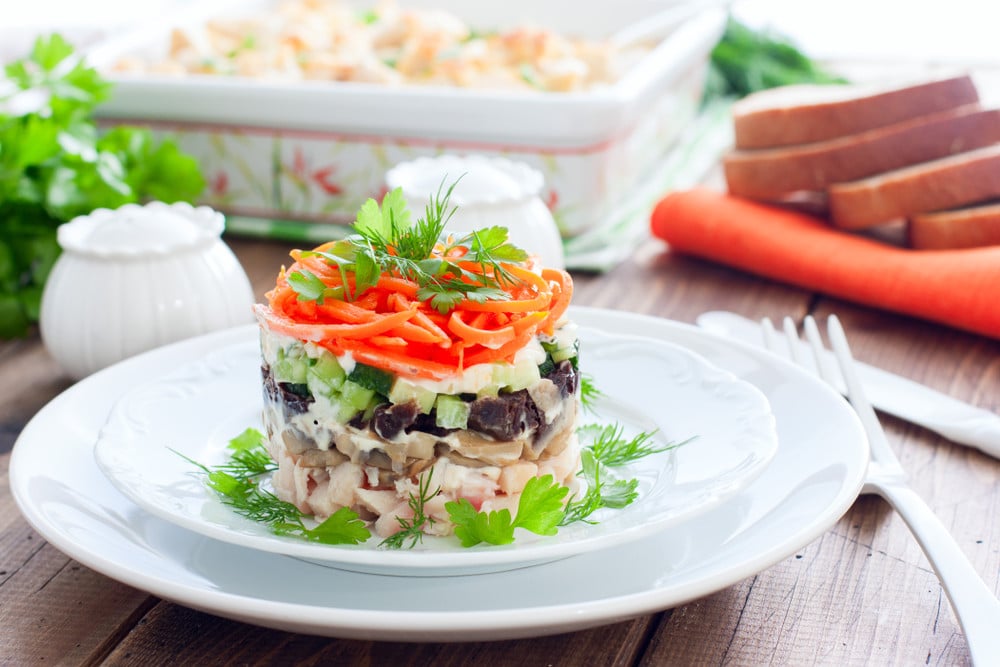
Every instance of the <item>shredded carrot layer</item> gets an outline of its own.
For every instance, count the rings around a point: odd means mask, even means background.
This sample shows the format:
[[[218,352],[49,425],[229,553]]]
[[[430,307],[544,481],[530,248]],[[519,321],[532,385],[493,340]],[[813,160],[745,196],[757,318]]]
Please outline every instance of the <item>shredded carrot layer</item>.
[[[268,307],[256,305],[257,318],[272,331],[304,341],[314,342],[338,355],[350,353],[355,360],[410,378],[444,379],[477,364],[513,360],[514,355],[540,332],[550,334],[570,303],[573,289],[572,279],[566,271],[546,268],[539,273],[514,263],[501,266],[517,280],[499,282],[508,298],[484,301],[463,300],[445,315],[417,297],[419,284],[398,275],[383,275],[374,286],[356,295],[354,275],[342,273],[317,255],[293,250],[294,264],[278,276],[276,287],[267,293]],[[340,288],[353,299],[324,298],[321,302],[301,298],[289,284],[286,276],[303,270],[314,274],[329,288]],[[471,262],[462,268],[473,272],[483,267]]]

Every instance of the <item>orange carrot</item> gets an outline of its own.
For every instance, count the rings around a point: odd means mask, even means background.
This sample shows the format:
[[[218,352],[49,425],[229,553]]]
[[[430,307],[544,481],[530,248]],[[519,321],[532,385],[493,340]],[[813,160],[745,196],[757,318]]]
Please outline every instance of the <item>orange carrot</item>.
[[[515,280],[498,281],[507,298],[479,301],[465,299],[445,315],[417,296],[420,286],[412,280],[393,274],[382,274],[374,285],[356,294],[357,279],[355,273],[342,274],[338,268],[315,254],[293,251],[294,264],[287,270],[282,270],[267,297],[270,308],[256,307],[259,320],[275,332],[320,344],[336,354],[350,353],[357,360],[404,376],[440,379],[461,371],[468,366],[497,361],[512,361],[515,354],[541,330],[549,331],[562,315],[572,293],[572,281],[564,271],[534,271],[514,263],[502,266]],[[321,301],[301,298],[289,283],[288,276],[306,271],[328,288],[342,288],[343,299],[328,296]],[[492,266],[462,260],[465,250],[450,252],[449,259],[460,264],[467,273],[460,278],[472,285],[477,283],[467,274],[478,273],[496,280]],[[318,251],[332,247],[325,243]]]
[[[489,330],[475,327],[465,323],[457,310],[452,312],[447,328],[465,342],[477,344],[488,348],[495,349],[512,340],[515,336],[514,328],[510,326],[494,330]]]
[[[670,194],[656,206],[651,218],[651,230],[675,251],[703,257],[770,278],[867,305],[925,318],[1000,339],[1000,246],[953,250],[909,250],[838,230],[811,216],[706,190],[700,189]]]

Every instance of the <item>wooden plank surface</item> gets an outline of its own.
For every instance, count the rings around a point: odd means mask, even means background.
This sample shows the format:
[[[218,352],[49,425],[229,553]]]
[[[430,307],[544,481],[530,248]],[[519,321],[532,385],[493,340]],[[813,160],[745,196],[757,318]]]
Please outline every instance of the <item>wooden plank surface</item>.
[[[729,588],[676,609],[585,632],[518,641],[465,644],[408,644],[334,640],[263,629],[163,602],[88,570],[43,543],[18,514],[8,489],[4,455],[0,507],[0,664],[380,664],[616,665],[707,664],[964,664],[969,660],[964,641],[935,576],[902,521],[878,498],[864,497],[832,529],[788,559]],[[703,262],[668,254],[654,241],[638,251],[634,259],[604,276],[576,275],[576,303],[646,313],[690,322],[705,309],[730,309],[751,317],[837,313],[844,322],[857,357],[995,411],[1000,400],[1000,343],[941,327],[852,306]],[[1000,462],[893,418],[884,418],[892,445],[911,474],[914,487],[930,502],[989,585],[1000,590]],[[0,344],[0,430],[7,448],[33,413],[69,384],[36,338]],[[231,239],[260,297],[272,283],[276,266],[286,262],[288,244]]]

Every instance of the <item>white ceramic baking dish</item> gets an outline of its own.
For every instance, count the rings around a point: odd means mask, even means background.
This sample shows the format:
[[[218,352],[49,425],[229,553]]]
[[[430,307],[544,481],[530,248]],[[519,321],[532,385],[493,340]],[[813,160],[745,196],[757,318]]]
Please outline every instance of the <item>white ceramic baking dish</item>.
[[[236,216],[310,223],[349,223],[363,200],[383,191],[385,172],[398,162],[443,153],[499,155],[526,162],[542,171],[546,182],[545,198],[566,238],[611,223],[657,189],[656,169],[697,111],[710,51],[724,29],[725,13],[716,3],[665,4],[662,0],[624,0],[614,3],[580,3],[569,0],[510,0],[504,3],[422,0],[399,4],[432,6],[453,12],[474,27],[504,27],[525,19],[566,34],[605,36],[629,29],[654,33],[659,21],[686,6],[696,8],[688,18],[659,36],[655,47],[611,87],[572,93],[507,92],[438,87],[400,86],[335,82],[283,82],[206,76],[181,78],[107,74],[115,84],[112,99],[100,107],[101,122],[142,124],[170,137],[199,159],[210,184],[202,202]],[[104,69],[121,55],[165,53],[170,19],[101,46],[88,53],[93,64]]]

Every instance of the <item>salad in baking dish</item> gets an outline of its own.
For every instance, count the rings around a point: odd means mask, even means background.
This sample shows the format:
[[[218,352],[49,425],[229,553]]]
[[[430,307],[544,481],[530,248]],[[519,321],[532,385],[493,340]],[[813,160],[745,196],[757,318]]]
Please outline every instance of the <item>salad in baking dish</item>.
[[[616,479],[606,470],[675,445],[655,445],[647,433],[628,439],[614,426],[577,427],[582,398],[595,394],[580,369],[576,326],[565,316],[574,286],[568,272],[541,266],[532,256],[508,242],[506,228],[493,227],[458,236],[446,234],[451,189],[434,197],[422,218],[413,221],[399,189],[388,193],[380,204],[371,199],[361,208],[350,236],[307,251],[292,251],[293,265],[282,269],[265,302],[254,307],[260,326],[263,393],[263,433],[252,430],[233,440],[231,463],[210,472],[209,485],[242,515],[270,523],[275,532],[333,544],[365,542],[374,532],[386,547],[412,546],[426,535],[456,535],[464,546],[511,543],[516,527],[549,536],[564,524],[587,519],[598,508],[623,508],[636,498],[637,480]],[[255,485],[268,472],[270,491]]]

